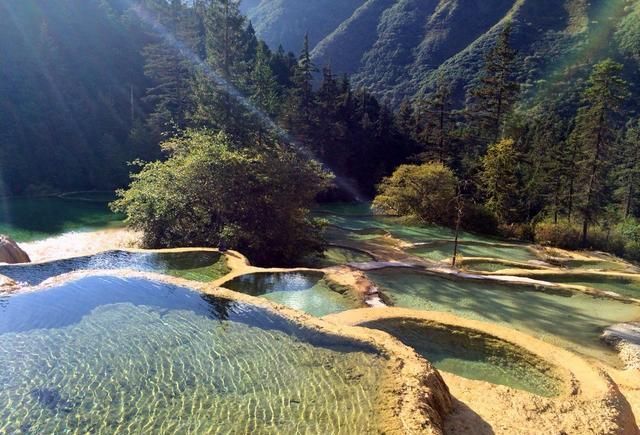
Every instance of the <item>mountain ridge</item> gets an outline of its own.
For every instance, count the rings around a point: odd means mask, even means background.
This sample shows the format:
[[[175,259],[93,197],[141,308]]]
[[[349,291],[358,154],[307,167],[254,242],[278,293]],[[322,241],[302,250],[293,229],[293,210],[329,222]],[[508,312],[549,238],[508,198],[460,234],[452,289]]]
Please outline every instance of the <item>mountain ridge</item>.
[[[478,75],[485,55],[506,23],[513,22],[512,44],[519,50],[522,65],[518,71],[526,88],[534,88],[540,80],[550,80],[546,72],[588,46],[586,57],[576,61],[591,62],[595,59],[617,55],[620,50],[618,39],[612,36],[624,29],[629,35],[640,34],[640,25],[627,17],[640,10],[637,3],[626,0],[601,0],[590,2],[583,0],[499,0],[489,3],[479,0],[358,0],[349,2],[334,0],[310,0],[303,5],[294,0],[261,0],[259,5],[248,12],[258,34],[271,45],[282,44],[286,50],[299,51],[304,33],[309,32],[314,63],[319,66],[330,65],[335,72],[351,74],[354,84],[365,86],[377,94],[395,103],[426,92],[435,87],[439,77],[447,77],[459,95]],[[633,45],[633,37],[628,35],[626,45]],[[278,35],[267,29],[278,29]]]

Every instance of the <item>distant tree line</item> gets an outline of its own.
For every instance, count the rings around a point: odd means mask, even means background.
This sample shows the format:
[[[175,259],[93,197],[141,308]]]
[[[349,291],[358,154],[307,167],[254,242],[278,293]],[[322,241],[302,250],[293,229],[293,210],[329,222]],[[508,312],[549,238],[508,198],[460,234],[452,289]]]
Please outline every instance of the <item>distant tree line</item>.
[[[420,97],[392,108],[363,88],[353,89],[348,76],[336,76],[328,65],[313,65],[307,40],[298,55],[269,47],[257,38],[252,25],[241,14],[236,0],[141,0],[134,5],[120,0],[71,0],[13,2],[0,0],[0,93],[0,180],[2,193],[36,193],[50,190],[112,188],[127,184],[127,162],[141,158],[142,172],[133,182],[129,197],[121,195],[120,208],[142,227],[151,213],[166,213],[159,222],[190,223],[179,232],[149,233],[148,244],[186,243],[185,234],[192,234],[192,241],[264,249],[257,243],[259,214],[240,225],[235,216],[243,207],[215,214],[184,208],[185,217],[167,205],[174,200],[189,201],[188,197],[163,198],[158,209],[151,208],[152,178],[168,180],[196,168],[184,149],[229,160],[237,181],[252,168],[266,178],[255,180],[253,191],[241,192],[247,201],[265,194],[272,173],[256,163],[268,160],[278,167],[292,161],[318,185],[310,190],[326,198],[373,197],[378,186],[377,206],[390,213],[417,215],[421,221],[452,225],[458,220],[467,229],[524,238],[569,247],[594,247],[628,255],[640,241],[636,219],[640,213],[640,189],[636,188],[640,170],[640,122],[633,110],[636,85],[620,62],[637,69],[637,52],[593,64],[586,81],[532,98],[524,98],[517,72],[518,54],[511,44],[511,26],[507,24],[489,49],[479,78],[468,86],[466,101],[461,106],[445,77]],[[314,224],[305,211],[309,204],[305,200],[287,215],[290,222]],[[159,160],[157,174],[143,162]],[[301,165],[300,155],[321,165]],[[280,257],[293,258],[295,249],[280,252]],[[438,210],[417,210],[415,204],[429,208],[439,203]],[[392,193],[403,193],[401,204]],[[214,236],[201,229],[215,228]],[[28,7],[35,2],[42,8]]]
[[[321,225],[308,214],[311,204],[319,196],[350,199],[371,197],[379,180],[418,151],[417,145],[400,131],[393,110],[364,89],[353,89],[347,77],[336,77],[328,66],[322,69],[321,80],[317,83],[318,68],[312,63],[307,38],[298,57],[279,48],[274,51],[256,37],[253,26],[241,15],[237,0],[185,1],[146,0],[143,18],[149,26],[150,42],[143,48],[144,70],[150,81],[144,100],[148,115],[135,124],[132,136],[157,144],[162,142],[163,160],[143,165],[128,189],[120,191],[113,208],[126,214],[130,225],[143,231],[147,246],[210,245],[238,249],[260,264],[291,263],[305,255],[322,249]]]
[[[632,109],[635,105],[632,93],[634,86],[624,79],[624,65],[612,59],[604,59],[593,66],[584,85],[576,91],[577,98],[567,100],[565,94],[545,94],[545,100],[531,102],[523,99],[515,73],[518,57],[510,42],[511,25],[506,25],[493,48],[487,54],[483,70],[477,82],[470,86],[464,107],[456,106],[444,77],[438,88],[419,99],[403,102],[397,117],[404,122],[401,131],[408,132],[422,150],[418,156],[425,166],[444,164],[453,171],[470,214],[478,219],[465,219],[468,229],[485,229],[493,227],[496,233],[571,248],[597,248],[640,259],[640,193],[638,187],[640,140],[640,119]],[[397,172],[381,185],[377,202],[385,212],[404,214],[400,202],[389,201],[389,183],[399,176]],[[447,216],[453,216],[452,210],[442,211]],[[414,172],[426,170],[414,165]],[[632,59],[623,59],[626,63],[635,64]],[[451,199],[455,193],[453,189],[448,189]],[[488,224],[487,218],[495,220],[493,225]],[[479,218],[478,207],[484,209]]]

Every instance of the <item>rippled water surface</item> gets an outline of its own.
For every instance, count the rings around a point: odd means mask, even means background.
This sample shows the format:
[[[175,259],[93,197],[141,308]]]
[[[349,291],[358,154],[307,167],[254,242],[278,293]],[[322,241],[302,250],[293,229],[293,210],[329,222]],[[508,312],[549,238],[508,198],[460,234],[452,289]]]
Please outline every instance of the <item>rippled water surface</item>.
[[[225,288],[254,296],[259,296],[318,317],[351,309],[362,307],[362,303],[346,292],[340,293],[346,289],[333,288],[324,278],[324,274],[320,272],[289,272],[285,273],[259,273],[243,275],[224,284]]]
[[[7,276],[17,282],[32,285],[37,285],[50,278],[59,275],[76,271],[89,270],[122,270],[127,269],[136,271],[161,273],[196,281],[212,281],[225,275],[229,270],[226,265],[225,257],[218,252],[206,251],[168,252],[157,253],[147,252],[110,251],[94,255],[55,261],[46,263],[25,265],[12,265],[0,266],[0,274]]]
[[[479,281],[449,279],[405,269],[389,269],[367,273],[370,277],[390,299],[393,304],[400,307],[450,312],[463,317],[503,324],[565,348],[600,359],[613,365],[619,364],[616,353],[600,341],[600,335],[604,329],[612,324],[637,320],[640,316],[640,306],[605,298],[598,298],[570,291],[540,291],[532,287],[504,285]]]
[[[91,277],[40,292],[3,297],[0,301],[0,433],[32,433],[37,434],[70,433],[235,433],[270,434],[315,433],[376,433],[374,408],[377,392],[376,383],[385,361],[371,349],[345,339],[304,329],[280,317],[250,306],[199,294],[188,289],[141,280],[110,277]]]
[[[413,319],[393,318],[364,323],[360,326],[382,330],[395,336],[430,361],[438,369],[471,379],[481,380],[531,392],[543,396],[554,396],[559,392],[559,382],[551,371],[549,366],[533,355],[505,342],[474,332]]]

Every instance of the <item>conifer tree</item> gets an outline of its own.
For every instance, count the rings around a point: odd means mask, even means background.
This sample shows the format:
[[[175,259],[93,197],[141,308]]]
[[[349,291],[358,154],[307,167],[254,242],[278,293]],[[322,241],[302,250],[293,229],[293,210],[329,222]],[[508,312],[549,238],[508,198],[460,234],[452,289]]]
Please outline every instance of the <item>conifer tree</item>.
[[[244,126],[248,114],[241,97],[242,92],[246,91],[248,72],[245,22],[239,8],[239,2],[235,0],[210,0],[203,7],[207,70],[198,72],[194,85],[194,95],[196,106],[192,117],[197,125],[223,130],[237,143],[245,142],[248,133]]]
[[[583,95],[583,105],[578,111],[575,127],[572,132],[570,140],[579,151],[578,167],[579,171],[579,209],[582,219],[582,243],[586,247],[589,225],[594,223],[606,204],[610,187],[610,179],[611,161],[614,151],[616,134],[623,103],[627,96],[627,84],[621,77],[622,66],[611,59],[607,59],[596,65],[589,79],[587,87]]]
[[[639,192],[636,185],[640,182],[640,120],[635,120],[628,123],[627,129],[623,139],[622,148],[622,158],[617,175],[619,186],[619,190],[622,195],[623,207],[623,215],[625,219],[630,217],[636,214],[638,196]]]
[[[518,167],[521,157],[518,152],[513,139],[505,139],[489,146],[487,153],[482,161],[482,183],[483,191],[486,197],[486,206],[504,223],[511,224],[519,221],[521,203],[519,194],[521,187],[518,171]]]
[[[186,127],[186,116],[191,107],[191,81],[193,73],[193,67],[176,46],[172,45],[167,39],[165,35],[153,33],[154,42],[146,46],[143,51],[145,62],[145,74],[152,80],[152,86],[148,88],[144,100],[153,107],[147,119],[152,132],[159,138],[159,134],[175,131]],[[194,28],[196,24],[194,14],[179,0],[173,0],[169,3],[162,1],[154,1],[152,10],[157,20],[183,44],[188,47],[195,48],[198,43],[198,38]]]
[[[449,86],[443,78],[441,78],[435,91],[425,99],[420,101],[417,108],[418,126],[418,140],[424,146],[423,161],[434,160],[449,164],[455,159],[451,152],[453,125],[452,127],[453,118],[452,111],[451,90]]]
[[[489,143],[495,143],[499,141],[505,120],[515,101],[519,91],[519,86],[513,77],[517,52],[511,47],[510,40],[513,25],[509,22],[504,28],[499,36],[495,45],[486,56],[484,69],[478,83],[470,92],[470,99],[467,110],[472,126],[472,135],[481,148]]]
[[[317,105],[317,116],[319,125],[323,127],[317,136],[318,155],[322,160],[330,159],[333,166],[337,163],[344,157],[341,145],[344,139],[344,127],[339,119],[339,110],[340,92],[339,85],[330,67],[323,67],[323,78],[320,87],[316,93]]]
[[[285,124],[287,128],[302,144],[311,145],[313,135],[316,130],[316,117],[315,96],[313,90],[313,75],[317,70],[311,59],[309,47],[309,42],[308,35],[305,35],[303,48],[293,74],[292,85],[286,105],[285,120]]]
[[[276,117],[280,109],[280,90],[277,82],[269,64],[269,57],[268,48],[262,41],[258,46],[250,77],[250,89],[251,93],[250,98],[257,108],[272,120]],[[258,145],[263,146],[265,133],[268,126],[264,124],[269,121],[259,117],[253,121],[257,126]]]

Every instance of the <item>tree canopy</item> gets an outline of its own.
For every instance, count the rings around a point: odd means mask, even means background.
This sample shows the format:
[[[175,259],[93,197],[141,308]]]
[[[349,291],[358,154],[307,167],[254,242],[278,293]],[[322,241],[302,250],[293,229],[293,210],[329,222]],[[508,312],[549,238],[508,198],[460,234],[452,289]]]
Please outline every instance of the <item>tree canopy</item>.
[[[259,264],[287,264],[321,248],[320,225],[309,216],[309,207],[319,193],[330,186],[332,177],[315,162],[304,158],[280,144],[273,143],[261,150],[234,147],[226,135],[205,130],[190,130],[164,143],[162,148],[170,155],[166,160],[145,164],[140,172],[134,175],[130,188],[118,192],[119,199],[113,204],[114,210],[125,213],[129,226],[143,232],[145,245],[151,247],[193,246],[218,246],[239,250]]]

